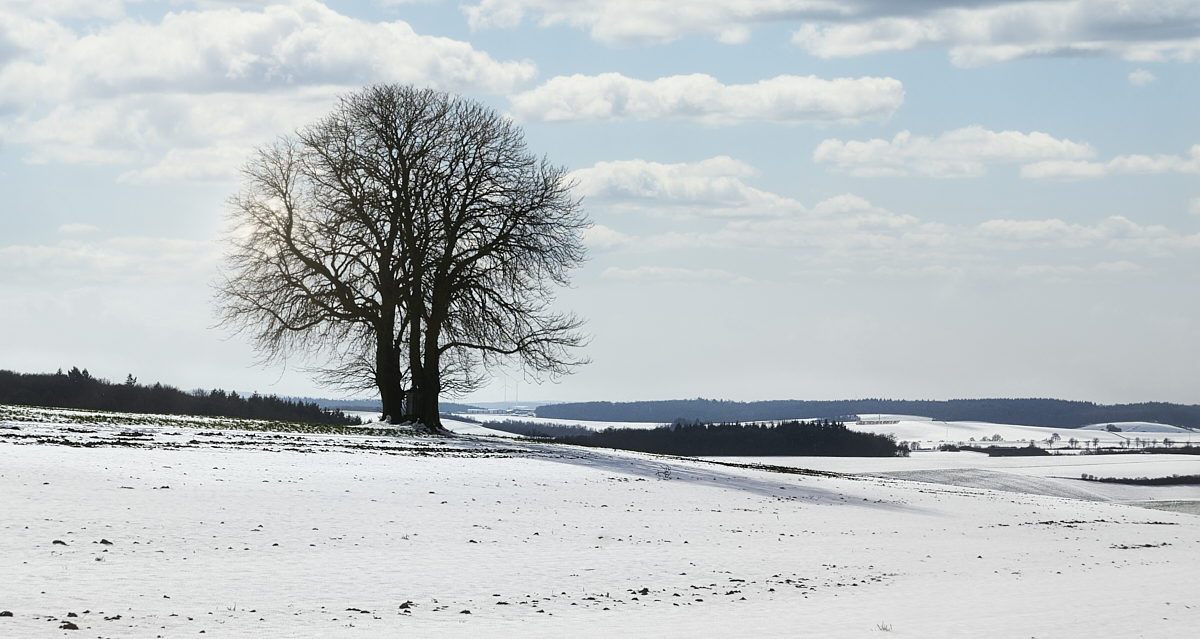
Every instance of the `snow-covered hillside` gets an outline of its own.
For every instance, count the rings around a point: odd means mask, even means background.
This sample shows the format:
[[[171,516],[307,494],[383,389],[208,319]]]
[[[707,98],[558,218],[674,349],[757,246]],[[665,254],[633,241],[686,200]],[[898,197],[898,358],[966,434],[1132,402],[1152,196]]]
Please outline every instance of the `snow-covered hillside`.
[[[204,637],[865,637],[884,632],[897,637],[1190,637],[1200,622],[1200,595],[1190,586],[1200,568],[1200,517],[1125,505],[1108,495],[1079,499],[1020,492],[1016,476],[1037,487],[1052,471],[1025,472],[1020,463],[1046,464],[1046,460],[992,460],[973,453],[931,453],[904,459],[824,460],[831,473],[791,470],[816,464],[814,459],[693,460],[483,437],[434,438],[377,430],[355,435],[236,430],[218,423],[102,414],[77,414],[50,424],[35,410],[0,419],[0,559],[4,568],[0,591],[0,636]],[[898,474],[957,469],[1011,482],[1000,490],[915,481]],[[1183,471],[1186,460],[1163,460]],[[68,622],[81,631],[59,631]]]
[[[1023,445],[1030,441],[1043,442],[1057,434],[1059,438],[1056,447],[1066,448],[1071,438],[1091,443],[1095,440],[1100,447],[1118,446],[1131,437],[1122,433],[1094,430],[1083,432],[1078,429],[1057,429],[1044,427],[974,422],[950,422],[936,421],[926,418],[907,418],[899,415],[894,419],[877,419],[872,418],[858,423],[847,423],[848,427],[863,431],[894,435],[897,439],[917,443],[923,448],[935,448],[942,444],[967,444],[986,441],[992,444],[1003,446]],[[1185,433],[1180,441],[1186,442],[1189,433]],[[1194,438],[1200,443],[1200,433]]]
[[[1158,433],[1192,434],[1196,432],[1189,429],[1171,425],[1148,422],[1107,422],[1082,426],[1079,430],[1091,430],[1117,432]]]

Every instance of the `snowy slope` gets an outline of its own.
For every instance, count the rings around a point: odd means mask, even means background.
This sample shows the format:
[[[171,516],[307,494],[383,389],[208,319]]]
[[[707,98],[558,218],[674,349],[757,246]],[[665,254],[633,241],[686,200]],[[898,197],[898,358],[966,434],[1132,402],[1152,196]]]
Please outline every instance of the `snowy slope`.
[[[495,429],[488,428],[484,425],[468,422],[449,419],[443,419],[443,427],[455,433],[463,435],[516,438],[520,436],[519,435]]]
[[[946,443],[969,443],[973,441],[991,440],[998,434],[1001,440],[991,442],[997,445],[1015,445],[1033,440],[1040,442],[1057,433],[1066,447],[1066,441],[1072,437],[1089,440],[1098,439],[1101,446],[1115,445],[1127,438],[1118,433],[1103,431],[1093,431],[1081,432],[1077,429],[1057,429],[1033,426],[999,424],[984,422],[946,422],[927,419],[902,419],[894,423],[876,423],[872,421],[846,424],[849,428],[869,432],[895,435],[898,440],[917,442],[927,448]],[[1200,434],[1195,438],[1200,443]]]
[[[1109,427],[1115,427],[1120,428],[1121,432],[1154,433],[1176,433],[1191,434],[1195,432],[1189,429],[1171,425],[1148,422],[1108,422],[1104,423],[1087,425],[1080,428],[1080,430],[1093,430],[1100,431],[1109,430]]]
[[[0,606],[1,637],[75,636],[57,629],[64,620],[77,624],[85,637],[365,637],[867,637],[884,631],[896,637],[1190,637],[1200,621],[1200,594],[1191,586],[1200,567],[1200,517],[1112,503],[860,476],[770,472],[723,459],[710,462],[489,438],[297,434],[194,427],[181,420],[141,424],[135,437],[119,416],[48,424],[28,415],[0,421],[0,566]],[[944,453],[853,469],[868,472],[946,468],[957,453]],[[1119,606],[1097,589],[1120,588]]]

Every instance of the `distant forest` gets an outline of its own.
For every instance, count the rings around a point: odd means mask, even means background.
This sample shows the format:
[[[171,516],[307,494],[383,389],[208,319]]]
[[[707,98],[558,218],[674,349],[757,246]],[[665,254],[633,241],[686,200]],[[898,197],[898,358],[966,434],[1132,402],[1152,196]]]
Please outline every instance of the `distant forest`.
[[[235,392],[197,390],[188,392],[158,383],[152,386],[140,385],[131,374],[121,385],[93,377],[86,371],[76,367],[65,373],[47,374],[23,374],[0,369],[0,403],[57,408],[69,408],[144,413],[215,416],[324,424],[357,425],[362,423],[358,417],[350,417],[338,410],[326,410],[314,403],[288,400],[255,394],[245,397]]]
[[[670,423],[678,419],[712,422],[737,422],[800,419],[847,419],[856,415],[885,414],[917,415],[945,421],[976,421],[1062,428],[1074,428],[1095,423],[1130,421],[1154,422],[1200,429],[1200,406],[1156,402],[1152,403],[1105,405],[1088,402],[1047,399],[991,399],[932,401],[889,400],[877,399],[826,401],[783,400],[750,402],[740,402],[703,399],[616,403],[608,402],[567,403],[540,406],[536,410],[537,417],[594,421]]]
[[[851,430],[837,422],[809,422],[791,421],[772,426],[732,423],[711,424],[693,423],[677,423],[673,426],[650,429],[609,429],[591,434],[555,437],[556,441],[573,444],[684,456],[831,456],[854,457],[889,457],[907,453],[907,447],[899,445],[889,436]]]

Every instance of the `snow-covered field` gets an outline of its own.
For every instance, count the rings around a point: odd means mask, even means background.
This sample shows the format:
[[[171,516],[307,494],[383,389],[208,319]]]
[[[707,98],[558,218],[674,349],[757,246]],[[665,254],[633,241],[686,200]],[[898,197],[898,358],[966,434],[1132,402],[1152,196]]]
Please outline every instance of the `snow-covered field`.
[[[1119,447],[1124,441],[1133,444],[1139,439],[1151,439],[1159,441],[1166,437],[1179,444],[1200,443],[1200,433],[1173,426],[1143,422],[1120,422],[1115,425],[1122,429],[1116,432],[1105,430],[1108,424],[1091,425],[1077,429],[1058,429],[1034,426],[958,421],[936,421],[925,417],[904,415],[864,414],[859,417],[864,421],[846,423],[848,428],[868,432],[894,435],[899,441],[907,441],[928,449],[944,444],[974,444],[1005,446],[1021,446],[1032,440],[1042,442],[1056,434],[1061,439],[1055,444],[1055,448],[1068,448],[1068,440],[1074,437],[1080,450],[1088,444],[1101,447]],[[656,428],[665,424],[649,422],[608,422],[498,415],[472,415],[468,418],[482,423],[473,429],[486,428],[488,423],[510,420],[551,425],[579,425],[595,430],[610,428]],[[505,434],[489,429],[485,431],[475,430],[477,434]],[[364,414],[364,420],[379,415]],[[808,420],[812,417],[796,417],[800,420]]]
[[[119,416],[99,413],[51,412],[23,409],[0,416],[0,611],[0,637],[410,637],[868,637],[1192,637],[1200,625],[1200,516],[1118,503],[1194,499],[1156,487],[1109,486],[1060,478],[1103,469],[1117,476],[1200,472],[1190,459],[1150,456],[995,459],[972,453],[927,453],[904,459],[777,458],[693,460],[474,436],[446,439],[403,434],[312,434],[235,430],[229,423]],[[906,473],[957,471],[1003,490],[901,479]],[[1073,498],[1016,490],[1046,482],[1096,493]],[[828,474],[753,467],[758,463],[833,471]],[[68,621],[81,630],[59,630]]]
[[[1134,443],[1138,438],[1160,440],[1166,437],[1180,444],[1194,442],[1200,445],[1200,434],[1177,427],[1143,422],[1124,422],[1121,432],[1111,432],[1103,429],[1106,425],[1095,425],[1078,429],[1061,429],[1033,426],[1001,424],[984,422],[938,421],[920,417],[897,415],[859,415],[865,421],[857,423],[847,423],[847,427],[868,432],[893,435],[899,440],[914,442],[925,448],[935,448],[941,444],[977,444],[1007,446],[1023,444],[1031,440],[1041,442],[1057,434],[1060,439],[1055,448],[1066,448],[1071,437],[1078,440],[1081,449],[1086,441],[1102,447],[1116,447],[1125,442]]]

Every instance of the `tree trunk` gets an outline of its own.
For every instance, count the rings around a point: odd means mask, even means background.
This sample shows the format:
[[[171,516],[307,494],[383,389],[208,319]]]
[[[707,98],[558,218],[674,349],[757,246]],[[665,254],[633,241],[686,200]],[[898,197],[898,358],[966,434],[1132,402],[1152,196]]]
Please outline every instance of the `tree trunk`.
[[[407,343],[409,368],[411,380],[411,390],[407,394],[404,409],[405,420],[428,425],[425,421],[421,412],[422,398],[425,392],[426,384],[425,380],[426,376],[421,364],[422,326],[420,308],[416,301],[421,299],[421,289],[419,279],[415,276],[408,292],[410,312],[407,320],[409,325]]]
[[[382,414],[391,423],[399,423],[404,415],[404,396],[403,379],[398,360],[395,355],[395,350],[389,339],[381,334],[377,340],[376,367],[375,374],[382,405]]]
[[[440,341],[441,318],[438,308],[433,308],[425,326],[423,360],[421,364],[422,375],[418,408],[422,423],[435,432],[448,433],[450,432],[441,426],[439,400],[441,390],[440,377],[440,352],[438,348]],[[438,296],[435,288],[435,303]]]
[[[430,389],[419,394],[417,411],[420,413],[420,422],[434,432],[444,433],[448,432],[442,425],[440,421],[439,400],[439,393]]]

